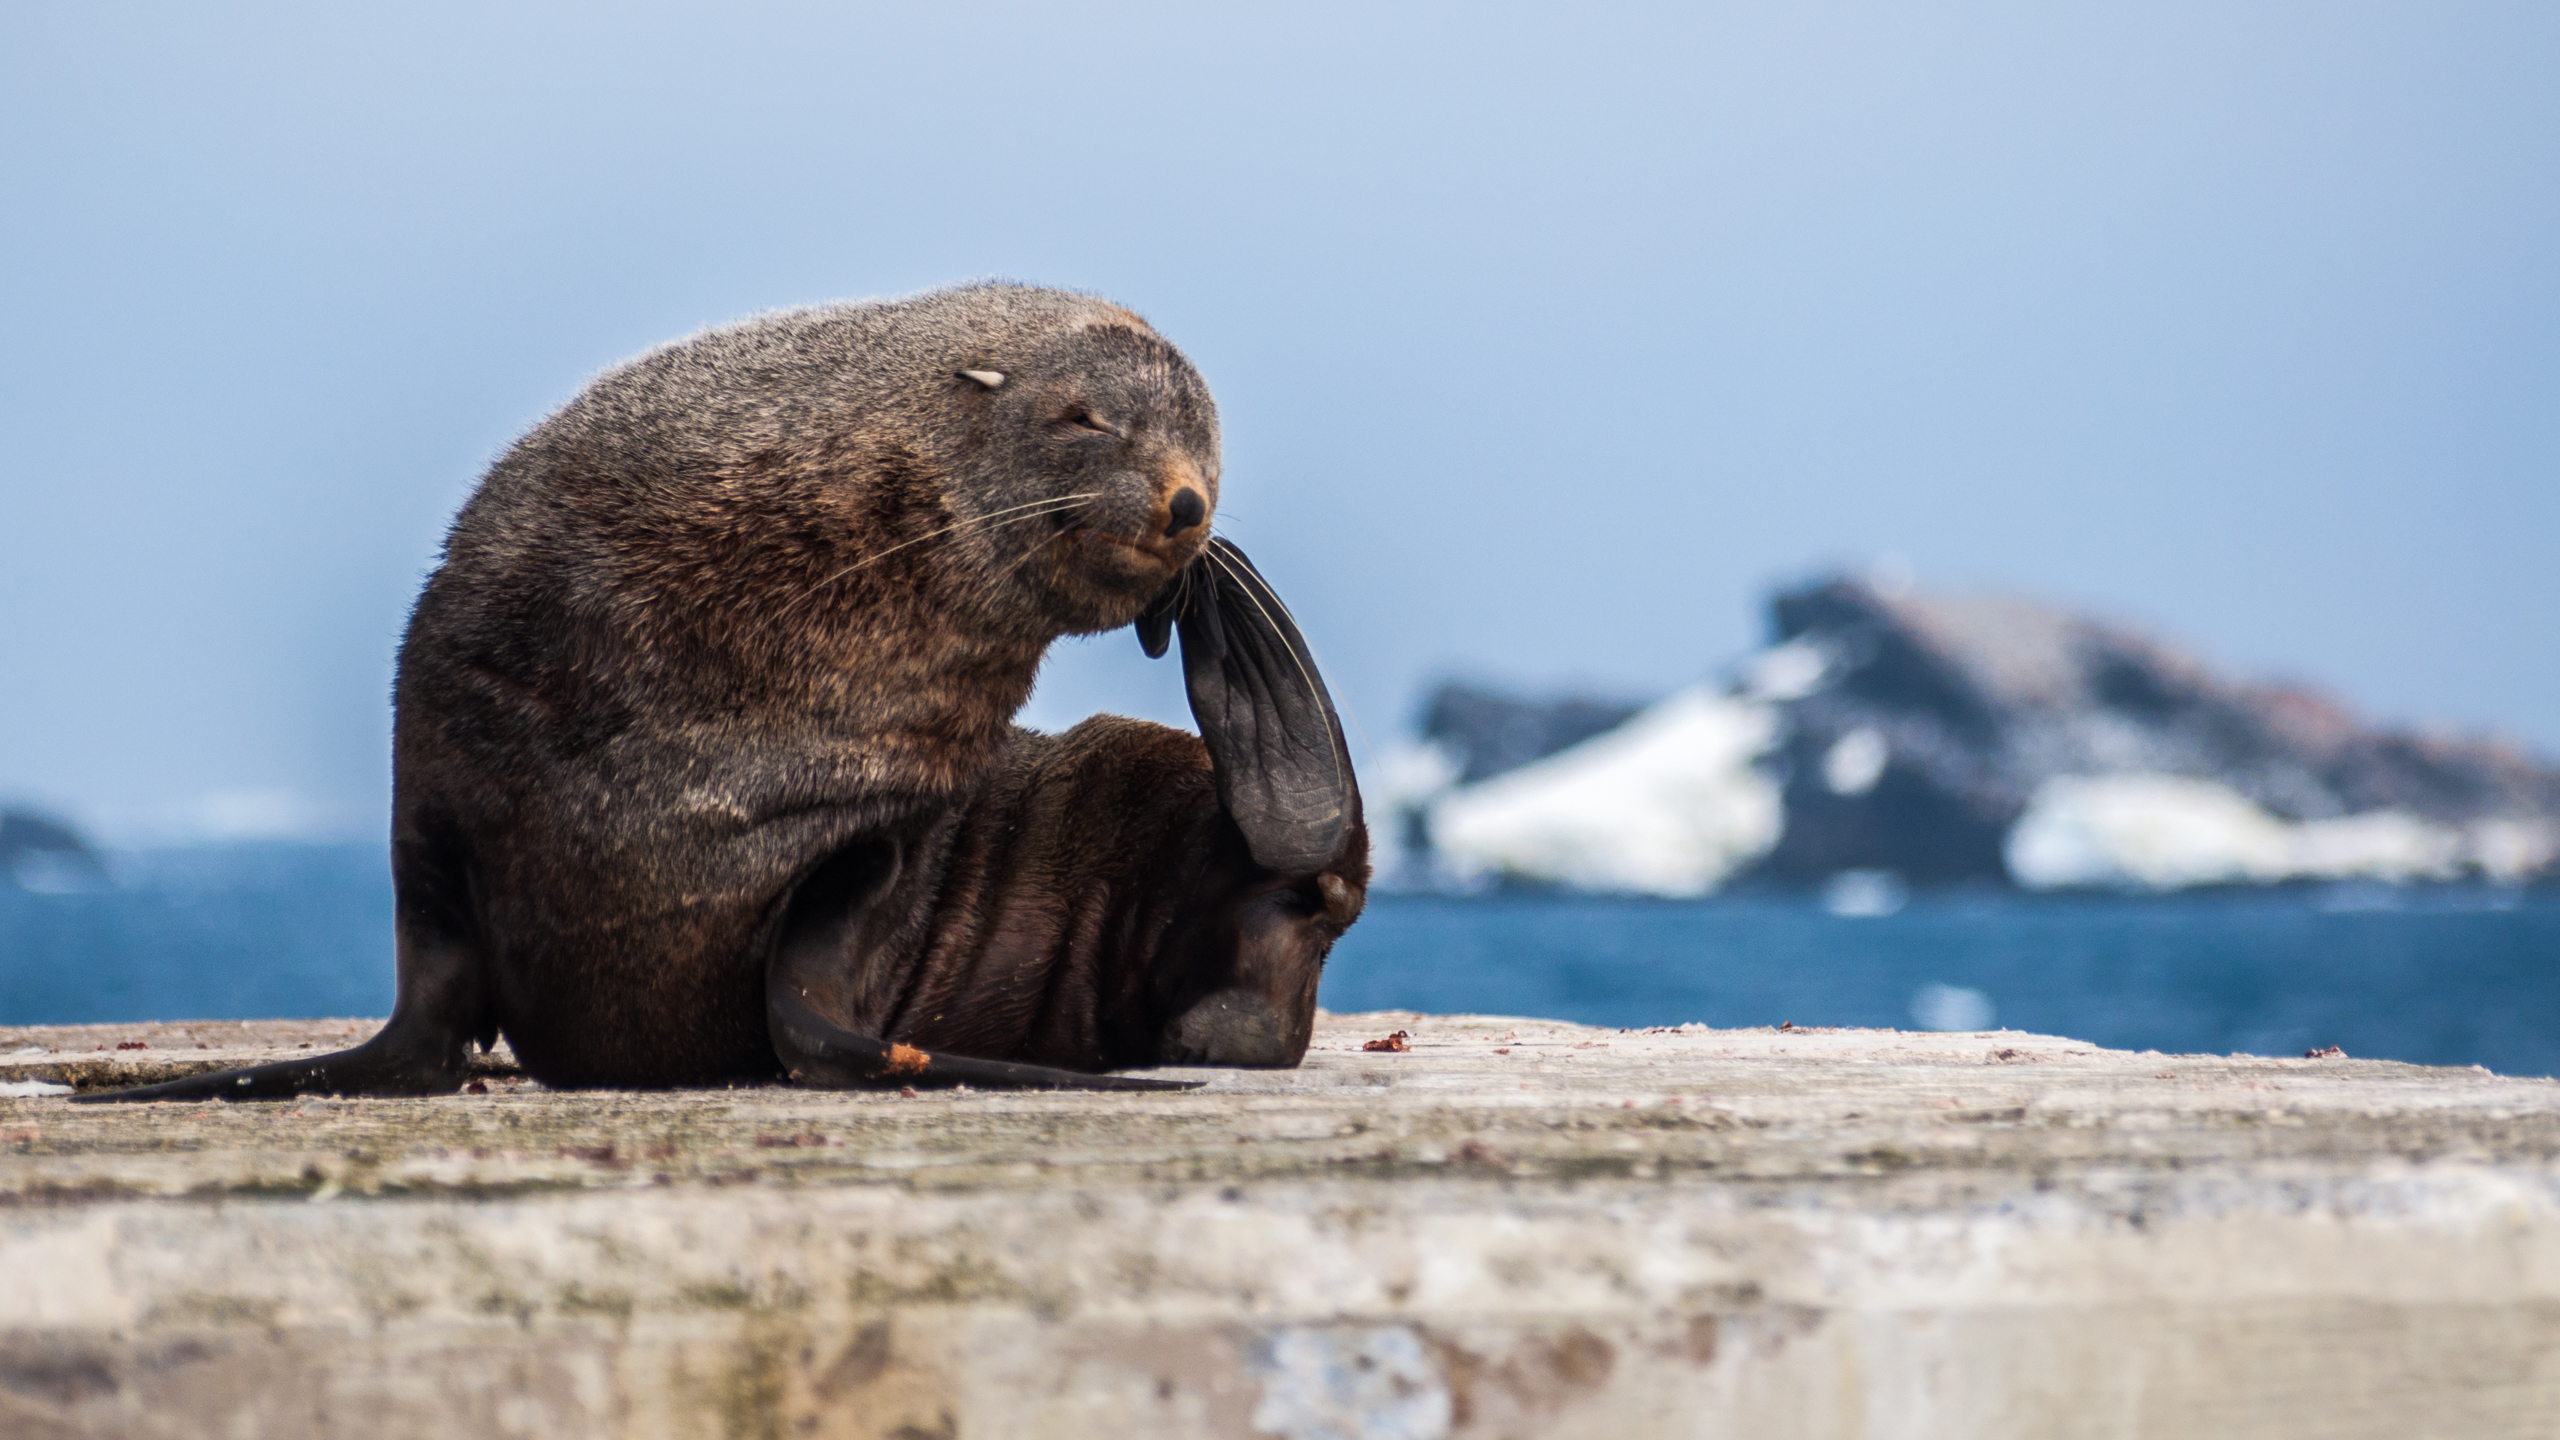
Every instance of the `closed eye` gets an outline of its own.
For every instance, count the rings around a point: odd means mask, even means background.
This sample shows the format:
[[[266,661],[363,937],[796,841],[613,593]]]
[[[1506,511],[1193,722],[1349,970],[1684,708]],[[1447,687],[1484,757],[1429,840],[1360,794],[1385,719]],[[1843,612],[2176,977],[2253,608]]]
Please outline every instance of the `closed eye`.
[[[1122,432],[1094,415],[1089,409],[1077,409],[1061,417],[1057,423],[1063,427],[1074,430],[1119,438]]]

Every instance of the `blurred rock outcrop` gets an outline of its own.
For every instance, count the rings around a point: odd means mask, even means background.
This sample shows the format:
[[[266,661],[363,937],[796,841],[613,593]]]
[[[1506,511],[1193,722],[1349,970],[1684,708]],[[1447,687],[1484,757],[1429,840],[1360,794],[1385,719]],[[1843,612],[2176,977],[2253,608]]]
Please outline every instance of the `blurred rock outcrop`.
[[[2027,884],[2176,884],[2317,877],[2520,879],[2551,867],[2560,820],[2560,776],[2509,745],[2368,727],[2330,699],[2303,689],[2225,680],[2188,655],[2133,632],[2018,599],[1887,594],[1856,579],[1836,578],[1780,593],[1771,602],[1772,640],[1810,680],[1777,700],[1788,722],[1777,762],[1784,788],[1786,828],[1758,874],[1808,882],[1848,869],[1889,869],[1921,882],[2012,877]]]
[[[1835,576],[1774,595],[1769,647],[1745,659],[1722,691],[1696,686],[1643,709],[1587,699],[1529,703],[1452,685],[1436,695],[1424,719],[1425,744],[1395,789],[1426,876],[1674,894],[1701,894],[1737,879],[1812,885],[1849,875],[1888,885],[2003,881],[2027,886],[2149,888],[2297,880],[2539,880],[2560,872],[2560,773],[2509,744],[2372,727],[2310,690],[2222,678],[2189,655],[2132,631],[2016,598],[1915,595]]]
[[[0,880],[26,889],[45,891],[95,888],[107,884],[108,874],[97,853],[78,833],[66,824],[23,809],[0,810]]]
[[[1575,696],[1543,701],[1524,699],[1463,683],[1443,683],[1426,706],[1422,726],[1424,740],[1445,750],[1457,767],[1456,783],[1473,784],[1548,756],[1623,724],[1644,707],[1634,703]]]

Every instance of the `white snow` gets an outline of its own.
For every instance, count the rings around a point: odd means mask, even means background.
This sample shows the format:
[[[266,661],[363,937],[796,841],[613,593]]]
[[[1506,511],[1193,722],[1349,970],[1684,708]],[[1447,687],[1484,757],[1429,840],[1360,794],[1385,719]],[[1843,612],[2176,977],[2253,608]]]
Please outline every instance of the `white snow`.
[[[2006,861],[2014,879],[2032,889],[2091,886],[2162,890],[2211,883],[2262,883],[2293,879],[2366,879],[2396,882],[2454,878],[2476,849],[2463,833],[2399,811],[2378,811],[2330,820],[2291,822],[2276,817],[2230,788],[2212,781],[2157,774],[2058,777],[2043,784],[2006,840]]]
[[[1703,895],[1775,845],[1784,820],[1779,788],[1752,763],[1774,744],[1780,722],[1774,707],[1717,693],[1703,684],[1677,692],[1614,729],[1544,759],[1448,795],[1430,807],[1429,822],[1436,851],[1460,875],[1502,875],[1595,890],[1679,896]]]
[[[1786,702],[1803,698],[1823,688],[1830,680],[1835,658],[1830,648],[1810,639],[1797,639],[1756,652],[1740,662],[1737,668],[1742,693],[1751,700]]]
[[[1889,759],[1889,748],[1882,734],[1873,727],[1860,727],[1844,735],[1827,750],[1822,761],[1824,784],[1834,794],[1846,797],[1861,795],[1872,789],[1882,776]]]
[[[1456,756],[1436,741],[1392,745],[1374,757],[1372,764],[1360,772],[1359,783],[1365,805],[1378,814],[1391,814],[1409,806],[1424,805],[1454,785],[1463,768]]]
[[[2469,835],[2472,860],[2488,879],[2500,883],[2514,883],[2560,859],[2560,835],[2548,821],[2495,818],[2476,823]]]

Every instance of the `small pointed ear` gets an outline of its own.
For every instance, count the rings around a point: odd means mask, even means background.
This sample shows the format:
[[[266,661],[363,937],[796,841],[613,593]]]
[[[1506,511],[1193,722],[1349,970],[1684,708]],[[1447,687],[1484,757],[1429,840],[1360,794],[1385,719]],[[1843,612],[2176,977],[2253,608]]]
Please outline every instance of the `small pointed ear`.
[[[1360,803],[1338,720],[1306,644],[1286,608],[1240,550],[1222,538],[1213,538],[1175,586],[1188,699],[1211,757],[1219,799],[1239,828],[1256,863],[1284,875],[1312,874],[1335,861]]]
[[[991,391],[1000,387],[1007,378],[1005,373],[987,370],[963,369],[955,372],[958,376],[975,382],[985,389]]]

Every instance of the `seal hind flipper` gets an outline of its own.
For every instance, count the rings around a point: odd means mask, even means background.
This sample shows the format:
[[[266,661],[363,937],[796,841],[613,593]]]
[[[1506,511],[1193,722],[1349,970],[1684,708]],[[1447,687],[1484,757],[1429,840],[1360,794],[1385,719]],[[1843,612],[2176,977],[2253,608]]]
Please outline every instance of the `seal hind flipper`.
[[[471,1046],[494,1041],[494,1029],[484,1004],[484,968],[479,948],[468,939],[451,899],[463,891],[453,850],[421,837],[395,845],[397,999],[391,1018],[367,1041],[343,1051],[74,1097],[76,1103],[155,1100],[283,1099],[305,1094],[429,1095],[456,1091],[467,1078]]]
[[[1255,862],[1285,876],[1321,871],[1340,853],[1354,808],[1354,782],[1337,715],[1309,650],[1289,611],[1239,548],[1215,537],[1174,584],[1187,692],[1193,713],[1211,755],[1219,798],[1243,834]],[[1160,612],[1141,617],[1141,644],[1160,654]]]
[[[120,1090],[74,1095],[71,1103],[174,1100],[261,1100],[288,1099],[307,1094],[350,1095],[415,1095],[447,1093],[459,1088],[466,1077],[467,1051],[439,1055],[397,1036],[389,1025],[364,1045],[320,1056],[197,1075]]]
[[[451,1093],[466,1081],[473,1033],[444,1025],[433,1007],[403,1003],[380,1031],[359,1046],[322,1055],[186,1077],[147,1085],[71,1097],[74,1103],[167,1100],[284,1100],[305,1094],[364,1095],[425,1095]]]
[[[980,1086],[990,1088],[1031,1088],[1111,1091],[1177,1091],[1198,1088],[1203,1083],[1073,1071],[1044,1066],[930,1051],[852,1032],[821,1017],[778,972],[768,991],[768,1018],[775,1050],[793,1082],[823,1088]]]

